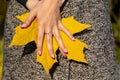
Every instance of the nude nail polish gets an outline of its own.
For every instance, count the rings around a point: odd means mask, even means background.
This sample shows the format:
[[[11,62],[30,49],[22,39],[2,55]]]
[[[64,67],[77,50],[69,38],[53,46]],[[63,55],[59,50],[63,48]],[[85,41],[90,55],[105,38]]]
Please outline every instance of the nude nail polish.
[[[76,40],[73,36],[72,39],[73,40],[75,41]]]
[[[52,55],[51,53],[51,57],[54,59],[55,58],[53,53]]]
[[[65,48],[64,51],[66,54],[68,52]]]
[[[38,51],[38,52],[41,57],[41,51]]]
[[[24,25],[21,25],[21,27],[26,27],[26,24],[22,24]]]

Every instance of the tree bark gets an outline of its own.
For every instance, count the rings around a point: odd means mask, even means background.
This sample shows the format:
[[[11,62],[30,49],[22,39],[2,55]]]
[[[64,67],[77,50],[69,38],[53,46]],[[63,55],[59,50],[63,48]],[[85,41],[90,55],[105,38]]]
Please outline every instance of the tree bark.
[[[72,61],[69,61],[61,56],[61,54],[58,54],[59,65],[52,69],[52,71],[51,76],[46,75],[45,71],[40,63],[36,63],[36,56],[35,51],[31,54],[24,56],[20,61],[21,56],[23,52],[24,46],[20,47],[16,47],[8,48],[8,46],[10,43],[14,34],[14,28],[18,25],[22,24],[20,21],[15,18],[16,15],[20,15],[28,11],[24,8],[24,7],[14,0],[11,0],[8,7],[5,25],[4,36],[4,54],[3,73],[2,80],[54,80],[103,80],[119,80],[119,68],[117,63],[116,58],[114,47],[114,41],[109,12],[108,6],[108,2],[105,0],[67,0],[63,8],[64,14],[63,12],[62,17],[67,17],[73,15],[74,15],[76,20],[83,23],[92,24],[92,27],[82,32],[75,35],[74,36],[89,45],[88,49],[85,49],[85,56],[87,60],[90,64],[86,65],[85,64]]]

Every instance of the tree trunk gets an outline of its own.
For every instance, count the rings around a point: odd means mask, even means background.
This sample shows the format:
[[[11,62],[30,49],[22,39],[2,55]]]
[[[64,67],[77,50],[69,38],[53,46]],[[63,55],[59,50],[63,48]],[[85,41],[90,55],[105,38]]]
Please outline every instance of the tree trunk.
[[[14,0],[11,0],[8,7],[5,25],[4,40],[4,56],[3,71],[3,75],[2,79],[5,80],[54,80],[103,80],[119,80],[119,70],[116,58],[114,47],[114,40],[112,31],[111,26],[110,18],[109,14],[108,3],[106,0],[68,0],[65,4],[63,8],[64,12],[61,17],[67,17],[73,15],[74,15],[76,20],[80,22],[85,23],[92,24],[92,27],[80,33],[75,35],[75,37],[79,39],[89,45],[88,49],[85,49],[85,56],[89,64],[87,65],[80,63],[72,61],[69,61],[61,56],[61,54],[58,54],[59,65],[52,69],[51,76],[47,75],[46,74],[41,64],[36,62],[36,55],[34,51],[32,54],[26,55],[20,60],[21,56],[23,52],[24,46],[20,47],[16,47],[8,48],[8,46],[10,43],[14,34],[14,30],[13,30],[15,26],[22,24],[20,21],[15,18],[16,15],[20,15],[28,11],[24,8],[24,7]]]

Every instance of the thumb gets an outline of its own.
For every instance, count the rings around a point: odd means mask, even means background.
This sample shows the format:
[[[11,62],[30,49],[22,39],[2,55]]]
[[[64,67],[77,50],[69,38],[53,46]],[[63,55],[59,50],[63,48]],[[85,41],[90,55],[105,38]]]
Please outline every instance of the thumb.
[[[35,14],[34,13],[30,13],[28,17],[24,23],[22,24],[21,28],[25,28],[31,25],[31,24],[35,18]]]

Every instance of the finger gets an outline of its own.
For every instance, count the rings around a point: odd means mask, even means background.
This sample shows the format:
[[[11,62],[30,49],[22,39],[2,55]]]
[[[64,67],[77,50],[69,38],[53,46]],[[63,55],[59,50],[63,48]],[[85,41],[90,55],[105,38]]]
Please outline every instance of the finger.
[[[66,57],[66,55],[60,47],[59,49],[62,55]]]
[[[57,28],[56,26],[56,30],[54,27],[53,31],[54,30],[53,36],[54,35],[57,41],[59,46],[64,53],[63,57],[65,54],[66,56],[67,50],[64,45],[62,41],[61,37]],[[61,51],[61,53],[62,53],[62,52]]]
[[[66,1],[64,0],[60,0],[60,6],[62,6],[62,4]]]
[[[60,20],[59,25],[59,29],[63,31],[71,40],[75,41],[75,39],[71,33],[69,31],[61,22]]]
[[[21,27],[24,28],[28,27],[30,24],[31,26],[31,24],[35,17],[35,13],[31,12],[28,17],[24,23],[24,25],[23,23]]]
[[[54,58],[54,53],[52,43],[52,33],[50,31],[49,33],[45,33],[46,35],[46,37],[47,47],[51,57],[54,59],[55,57]]]
[[[41,57],[42,52],[42,48],[44,35],[44,27],[43,26],[39,24],[38,31],[38,36],[37,47],[38,53]]]

